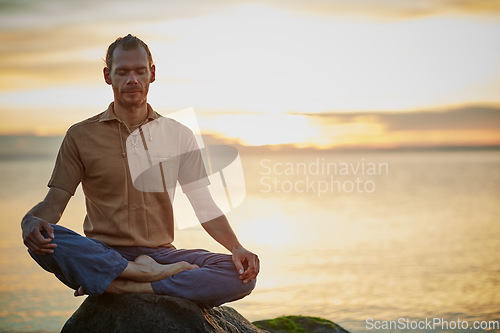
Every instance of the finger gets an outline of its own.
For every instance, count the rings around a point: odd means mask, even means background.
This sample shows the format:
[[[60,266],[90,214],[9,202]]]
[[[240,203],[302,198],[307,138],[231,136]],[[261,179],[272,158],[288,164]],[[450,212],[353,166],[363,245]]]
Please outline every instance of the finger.
[[[258,257],[254,254],[249,262],[249,266],[245,272],[242,276],[244,284],[245,283],[247,283],[255,279],[260,269],[260,265]]]
[[[257,255],[255,258],[256,263],[255,268],[256,266],[256,273],[258,274],[260,271],[260,261]]]
[[[36,254],[40,254],[41,255],[54,253],[54,252],[55,244],[46,244],[45,246],[41,246],[38,244],[34,242],[30,241],[31,242],[26,242],[26,245],[30,251]]]
[[[240,258],[233,257],[233,262],[236,268],[236,269],[240,275],[240,279],[241,277],[241,276],[244,272],[244,268]]]
[[[41,225],[41,226],[44,231],[46,231],[46,232],[51,239],[53,239],[55,237],[54,234],[54,229],[51,224],[50,224],[46,222]]]
[[[38,246],[32,242],[28,240],[26,240],[24,244],[26,245],[26,246],[31,252],[36,253],[38,250]]]
[[[39,253],[42,249],[44,251],[41,253],[54,253],[53,249],[58,246],[57,245],[53,243],[51,243],[52,239],[50,238],[45,238],[39,233],[38,233],[34,235],[31,235],[26,239],[25,244],[27,247],[35,253]]]
[[[35,243],[31,242],[25,245],[27,245],[27,246],[32,252],[42,254],[47,254],[54,253],[54,250],[56,246],[56,244],[46,244],[42,245]]]
[[[257,255],[254,255],[253,260],[254,262],[252,268],[253,266],[253,273],[251,279],[251,280],[255,279],[258,274],[260,271],[260,261]]]
[[[258,274],[258,271],[256,270],[252,270],[251,274],[243,281],[249,282],[254,280],[254,278],[255,280]]]
[[[47,244],[45,244],[41,246],[38,247],[40,248],[47,249],[51,250],[49,249],[53,249],[57,247],[57,244],[51,243]]]
[[[48,241],[45,239],[40,235],[35,235],[31,234],[24,240],[24,244],[29,248],[32,249],[36,249],[40,247],[41,245],[46,244],[50,242],[50,239],[48,239]]]
[[[57,245],[53,243],[51,243],[53,238],[46,238],[40,233],[36,233],[33,237],[33,241],[36,243],[37,247],[44,247],[48,245],[51,245],[48,247],[54,247]]]
[[[39,249],[33,252],[37,253],[36,254],[40,255],[53,254],[54,252],[54,250],[50,249]]]

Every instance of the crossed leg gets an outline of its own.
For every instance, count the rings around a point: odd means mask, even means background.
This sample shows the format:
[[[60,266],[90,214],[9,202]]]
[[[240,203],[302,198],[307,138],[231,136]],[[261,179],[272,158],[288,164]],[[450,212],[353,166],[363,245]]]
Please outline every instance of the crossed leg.
[[[105,293],[117,294],[130,293],[146,293],[153,294],[154,292],[150,283],[151,282],[158,281],[186,270],[191,270],[199,268],[199,266],[182,261],[171,264],[160,264],[150,257],[146,255],[142,255],[137,257],[134,261],[130,261],[124,271],[114,280],[110,284],[106,289]],[[80,286],[74,293],[75,296],[81,296],[87,293],[84,287]]]
[[[213,253],[199,249],[189,250],[162,249],[136,248],[112,248],[101,242],[91,238],[84,237],[71,230],[58,225],[53,225],[55,237],[52,241],[57,244],[57,248],[53,254],[43,255],[30,254],[41,267],[52,273],[60,280],[69,287],[77,290],[76,296],[87,294],[97,296],[106,293],[120,294],[125,293],[152,293],[180,297],[191,300],[205,307],[212,307],[244,297],[249,294],[255,286],[255,280],[250,283],[244,284],[240,279],[230,255]]]

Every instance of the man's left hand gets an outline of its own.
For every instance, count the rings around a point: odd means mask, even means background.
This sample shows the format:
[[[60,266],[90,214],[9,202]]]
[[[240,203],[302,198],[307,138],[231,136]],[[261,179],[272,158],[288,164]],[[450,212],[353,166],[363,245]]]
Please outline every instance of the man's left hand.
[[[243,280],[243,283],[247,283],[255,279],[259,273],[260,267],[260,262],[258,256],[242,247],[238,247],[237,249],[233,250],[232,255],[233,261],[237,270],[240,275],[240,280]]]

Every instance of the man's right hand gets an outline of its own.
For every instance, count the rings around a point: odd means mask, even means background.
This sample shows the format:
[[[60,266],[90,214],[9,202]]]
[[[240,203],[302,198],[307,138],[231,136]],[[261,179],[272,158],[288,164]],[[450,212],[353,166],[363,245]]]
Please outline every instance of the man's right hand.
[[[22,227],[22,234],[24,243],[32,253],[42,255],[54,253],[54,250],[57,245],[51,242],[54,237],[54,230],[51,224],[37,217],[27,213],[23,220]],[[45,233],[48,237],[44,236]]]

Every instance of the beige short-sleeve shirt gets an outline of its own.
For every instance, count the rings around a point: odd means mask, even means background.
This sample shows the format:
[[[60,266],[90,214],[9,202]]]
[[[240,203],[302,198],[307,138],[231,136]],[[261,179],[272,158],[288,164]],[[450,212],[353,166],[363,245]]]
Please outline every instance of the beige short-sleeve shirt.
[[[84,221],[84,231],[87,236],[102,241],[111,246],[170,247],[174,239],[173,210],[167,190],[154,192],[142,191],[134,187],[130,172],[126,148],[126,141],[130,133],[126,125],[115,117],[112,102],[107,110],[95,116],[71,126],[67,132],[60,148],[52,175],[48,186],[65,190],[73,195],[80,183],[85,194],[87,214]],[[194,184],[198,187],[208,185],[208,179],[200,179],[204,172],[201,154],[190,153],[178,159],[176,164],[169,163],[168,168],[177,176],[187,175],[185,179],[178,179],[181,184]],[[175,133],[166,144],[174,144],[191,152],[196,151],[196,141],[190,129],[172,120],[169,124],[175,129]],[[161,116],[148,105],[148,120],[153,121]],[[196,165],[200,172],[182,172],[183,168],[192,167]],[[163,140],[159,137],[151,139]]]

